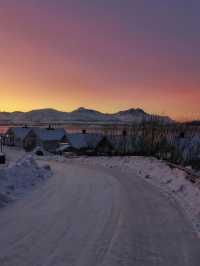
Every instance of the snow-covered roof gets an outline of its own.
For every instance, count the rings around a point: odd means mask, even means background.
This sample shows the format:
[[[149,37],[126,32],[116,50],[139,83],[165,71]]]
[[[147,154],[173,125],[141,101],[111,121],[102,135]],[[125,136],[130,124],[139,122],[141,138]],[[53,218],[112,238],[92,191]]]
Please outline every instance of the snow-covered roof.
[[[11,132],[15,135],[16,138],[23,140],[29,133],[32,129],[31,128],[21,127],[13,127],[9,129],[8,132],[8,133]]]
[[[72,134],[67,134],[67,138],[69,142],[72,147],[77,149],[86,148],[96,148],[96,147],[101,140],[103,139],[103,135],[99,134],[85,133],[86,134],[80,133],[70,133]]]
[[[58,141],[62,140],[62,138],[66,136],[66,131],[62,128],[49,129],[43,128],[35,128],[33,129],[38,138],[43,141]]]
[[[85,137],[87,144],[89,148],[96,148],[96,147],[100,141],[105,137],[101,134],[88,133],[86,134],[82,134],[86,136]]]
[[[85,136],[84,135],[86,134],[78,133],[70,133],[72,134],[67,134],[67,138],[71,146],[76,149],[86,148],[87,146],[87,144]]]

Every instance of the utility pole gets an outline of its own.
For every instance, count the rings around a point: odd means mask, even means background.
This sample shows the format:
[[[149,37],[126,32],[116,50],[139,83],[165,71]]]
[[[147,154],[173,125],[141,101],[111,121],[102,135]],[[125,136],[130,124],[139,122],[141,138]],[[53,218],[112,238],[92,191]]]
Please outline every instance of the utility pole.
[[[0,137],[0,141],[1,151],[2,154],[3,150],[2,143],[3,145],[2,141],[3,139],[1,135]]]

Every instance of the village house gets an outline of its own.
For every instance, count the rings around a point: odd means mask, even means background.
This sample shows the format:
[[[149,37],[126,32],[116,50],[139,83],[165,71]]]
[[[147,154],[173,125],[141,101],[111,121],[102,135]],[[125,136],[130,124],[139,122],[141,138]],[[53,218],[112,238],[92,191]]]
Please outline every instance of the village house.
[[[122,154],[133,154],[138,153],[139,140],[129,135],[125,134],[125,132],[121,135],[116,135],[106,136],[102,134],[88,133],[84,130],[80,133],[68,133],[62,128],[51,128],[53,127],[44,128],[34,127],[36,128],[22,127],[13,127],[8,130],[5,136],[5,145],[16,146],[23,148],[28,151],[31,151],[37,147],[44,151],[49,151],[47,152],[62,154],[65,152],[73,152],[77,154],[105,155]]]
[[[61,144],[65,143],[65,145],[68,141],[67,140],[67,134],[64,128],[54,128],[48,127],[50,128],[34,128],[33,130],[36,135],[36,145],[41,147],[45,150],[53,153],[59,148]]]
[[[126,134],[126,132],[123,132],[122,135],[108,135],[106,136],[102,134],[88,133],[87,134],[84,130],[82,133],[75,133],[67,134],[68,144],[68,145],[65,150],[81,154],[88,154],[103,155],[126,154],[132,154],[139,153],[140,139]]]
[[[28,151],[32,150],[36,145],[36,135],[32,128],[29,128],[25,126],[26,127],[13,127],[9,128],[7,132],[5,134],[4,141],[5,145],[11,146],[15,146],[20,147]]]
[[[67,138],[69,145],[66,149],[66,151],[70,151],[73,152],[80,154],[94,154],[105,153],[111,152],[113,148],[111,144],[106,137],[101,134],[90,133],[86,133],[84,130],[82,133],[75,133],[67,134]]]

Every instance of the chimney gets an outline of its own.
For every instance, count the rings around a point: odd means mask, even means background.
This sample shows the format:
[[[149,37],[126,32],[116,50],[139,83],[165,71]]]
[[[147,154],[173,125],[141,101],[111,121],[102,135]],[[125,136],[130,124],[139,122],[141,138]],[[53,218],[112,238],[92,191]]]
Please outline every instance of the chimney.
[[[124,137],[127,136],[127,131],[125,130],[123,130],[122,134]]]
[[[185,132],[181,132],[179,136],[180,139],[181,137],[181,139],[185,138]]]
[[[50,123],[47,128],[47,130],[53,130],[54,129],[51,125]]]

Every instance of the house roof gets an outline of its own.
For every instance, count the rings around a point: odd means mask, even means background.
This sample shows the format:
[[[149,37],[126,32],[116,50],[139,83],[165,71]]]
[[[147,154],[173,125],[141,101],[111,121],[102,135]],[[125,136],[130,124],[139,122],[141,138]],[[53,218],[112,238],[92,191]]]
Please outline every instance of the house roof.
[[[86,148],[87,146],[87,144],[85,136],[84,135],[86,134],[78,133],[69,133],[71,134],[67,134],[67,138],[71,146],[76,149]]]
[[[87,133],[89,134],[84,134],[85,136],[86,141],[89,148],[96,148],[96,147],[100,141],[105,137],[101,134]]]
[[[23,140],[29,133],[29,131],[30,133],[32,129],[31,128],[21,127],[14,127],[10,128],[7,132],[7,133],[12,132],[15,136],[15,137],[20,139]]]
[[[66,132],[65,129],[61,128],[50,129],[42,128],[35,128],[33,129],[38,138],[43,141],[58,141],[62,140],[62,138],[66,136]]]
[[[71,133],[66,135],[68,136],[67,137],[69,142],[72,147],[76,149],[87,148],[96,148],[96,147],[101,140],[103,139],[103,135],[99,134],[85,133],[86,134],[80,133]]]

